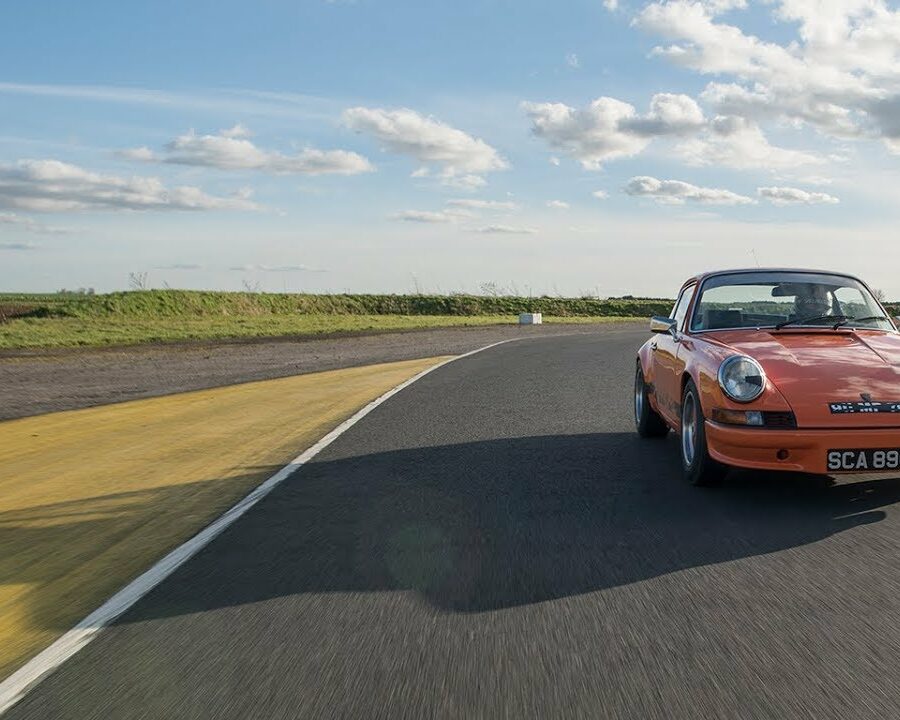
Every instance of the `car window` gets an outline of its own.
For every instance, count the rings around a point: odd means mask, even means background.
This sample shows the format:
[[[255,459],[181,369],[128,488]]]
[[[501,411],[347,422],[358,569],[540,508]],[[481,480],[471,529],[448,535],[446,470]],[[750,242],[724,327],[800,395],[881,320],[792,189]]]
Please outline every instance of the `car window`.
[[[684,320],[694,291],[695,285],[691,285],[683,289],[670,316],[676,321],[676,329],[681,330],[683,327]]]
[[[863,317],[870,316],[881,313],[874,304],[868,301],[861,291],[861,290],[855,287],[842,287],[836,289],[833,294],[838,306],[839,312],[850,317]]]
[[[890,321],[882,318],[883,314],[869,292],[858,281],[849,277],[819,273],[791,272],[771,272],[737,273],[713,277],[703,283],[690,327],[695,331],[756,327],[770,327],[784,323],[824,327],[843,318],[860,319],[860,326],[882,329],[892,329]]]

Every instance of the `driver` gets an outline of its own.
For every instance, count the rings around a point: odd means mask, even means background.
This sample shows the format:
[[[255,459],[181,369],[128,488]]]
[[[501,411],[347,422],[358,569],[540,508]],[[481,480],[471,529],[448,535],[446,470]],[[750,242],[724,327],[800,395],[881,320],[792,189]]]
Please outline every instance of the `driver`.
[[[801,286],[795,300],[795,315],[799,318],[810,318],[828,315],[832,312],[831,302],[829,298],[827,287],[820,284],[809,284]]]

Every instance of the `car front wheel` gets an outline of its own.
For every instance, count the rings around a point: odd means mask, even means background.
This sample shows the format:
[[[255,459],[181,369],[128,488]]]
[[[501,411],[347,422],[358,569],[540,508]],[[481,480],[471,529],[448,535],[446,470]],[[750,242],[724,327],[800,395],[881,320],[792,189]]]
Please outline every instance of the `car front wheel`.
[[[641,438],[657,438],[666,436],[669,430],[667,425],[660,415],[653,410],[649,403],[647,385],[644,378],[640,362],[638,362],[635,375],[634,396],[634,409],[636,429]]]
[[[705,423],[696,386],[689,380],[686,385],[682,396],[680,446],[683,474],[688,483],[697,486],[708,486],[718,484],[727,472],[727,467],[716,461],[709,455],[705,432]]]

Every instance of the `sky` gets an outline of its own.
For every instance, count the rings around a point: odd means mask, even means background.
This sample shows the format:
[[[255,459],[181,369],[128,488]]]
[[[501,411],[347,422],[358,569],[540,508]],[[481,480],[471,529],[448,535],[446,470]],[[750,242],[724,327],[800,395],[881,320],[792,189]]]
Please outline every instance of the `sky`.
[[[144,274],[148,287],[309,292],[506,292],[525,294],[673,296],[683,279],[705,270],[730,267],[793,266],[852,271],[894,299],[900,291],[900,10],[880,0],[670,0],[663,2],[612,0],[435,0],[412,2],[381,0],[209,0],[137,2],[33,0],[6,7],[0,30],[0,291],[125,290],[131,274]]]

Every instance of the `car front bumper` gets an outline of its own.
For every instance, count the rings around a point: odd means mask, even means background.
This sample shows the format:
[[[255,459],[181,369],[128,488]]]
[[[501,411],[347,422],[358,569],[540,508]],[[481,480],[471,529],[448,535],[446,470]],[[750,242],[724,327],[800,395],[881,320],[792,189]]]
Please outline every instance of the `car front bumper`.
[[[824,474],[836,474],[827,468],[827,454],[830,450],[847,449],[867,449],[900,448],[900,428],[856,429],[821,429],[815,430],[789,429],[781,430],[725,425],[706,420],[705,426],[708,449],[711,456],[718,461],[731,466],[767,470],[778,470]],[[787,451],[787,456],[782,459],[778,458],[779,451]],[[882,470],[900,475],[900,470]]]

